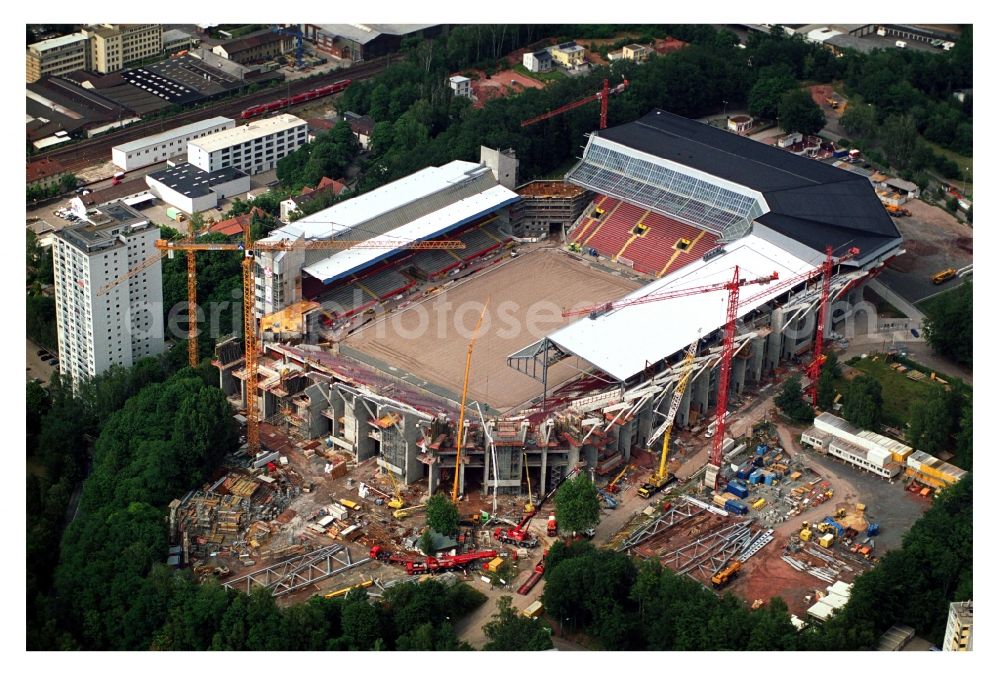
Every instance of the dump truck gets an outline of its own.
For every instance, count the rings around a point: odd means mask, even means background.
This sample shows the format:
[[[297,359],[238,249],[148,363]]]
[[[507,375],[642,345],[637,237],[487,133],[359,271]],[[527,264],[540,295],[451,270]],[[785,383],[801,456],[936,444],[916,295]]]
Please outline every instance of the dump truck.
[[[711,581],[714,588],[719,588],[725,585],[741,568],[742,564],[739,560],[733,559],[721,570],[719,572],[712,576]]]

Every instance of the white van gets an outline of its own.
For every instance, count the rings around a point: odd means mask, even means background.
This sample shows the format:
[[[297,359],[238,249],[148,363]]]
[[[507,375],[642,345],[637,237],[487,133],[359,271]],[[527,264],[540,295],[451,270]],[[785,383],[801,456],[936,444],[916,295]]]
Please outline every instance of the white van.
[[[898,48],[905,48],[907,44],[906,42],[901,40],[897,40],[894,45]]]

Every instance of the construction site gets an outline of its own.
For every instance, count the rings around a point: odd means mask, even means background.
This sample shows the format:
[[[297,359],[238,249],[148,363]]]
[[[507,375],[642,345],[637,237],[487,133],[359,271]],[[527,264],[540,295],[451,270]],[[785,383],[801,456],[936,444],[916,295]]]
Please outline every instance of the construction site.
[[[848,584],[874,560],[882,503],[863,504],[773,422],[770,396],[792,369],[804,372],[812,400],[827,337],[850,313],[833,314],[832,301],[859,302],[866,282],[901,252],[899,230],[866,181],[853,174],[657,110],[630,124],[606,129],[607,88],[582,102],[602,101],[601,124],[564,180],[518,184],[514,152],[484,149],[481,164],[459,161],[427,169],[284,226],[256,243],[245,237],[245,335],[221,340],[212,363],[245,431],[245,444],[210,484],[176,500],[171,511],[172,561],[245,592],[261,585],[288,602],[363,586],[371,592],[428,574],[453,573],[538,598],[545,548],[562,535],[548,502],[565,479],[583,472],[598,486],[604,510],[594,543],[660,562],[712,588],[732,590],[754,604],[782,594],[798,617],[810,616],[824,585]],[[460,533],[421,545],[427,498],[437,493],[447,494],[460,510]],[[161,247],[189,254],[214,246],[174,240]]]

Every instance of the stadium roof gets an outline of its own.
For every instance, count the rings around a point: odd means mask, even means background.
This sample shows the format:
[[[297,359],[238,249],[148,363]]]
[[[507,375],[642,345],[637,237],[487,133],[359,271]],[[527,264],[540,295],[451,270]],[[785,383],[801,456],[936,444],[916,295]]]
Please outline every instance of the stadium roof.
[[[519,196],[502,186],[496,186],[481,193],[465,198],[380,236],[374,237],[369,241],[386,243],[388,248],[353,248],[339,252],[315,264],[305,267],[303,271],[327,284],[366,267],[379,260],[392,255],[405,243],[430,239],[449,231],[517,200]]]
[[[308,239],[320,239],[331,238],[392,211],[464,182],[489,170],[481,165],[475,163],[456,160],[440,167],[428,167],[376,189],[300,219],[289,225],[273,231],[268,239],[278,239],[290,237],[304,237]],[[516,193],[507,190],[509,199],[516,197]]]
[[[618,380],[625,381],[689,345],[696,338],[706,337],[725,324],[728,293],[719,291],[636,305],[617,309],[592,319],[585,317],[550,334],[547,338],[565,352],[577,355]],[[780,281],[812,269],[822,262],[821,255],[811,261],[803,260],[758,236],[750,235],[725,246],[726,252],[707,261],[699,260],[643,287],[624,297],[630,299],[673,289],[681,289],[731,280],[734,266],[739,266],[741,277],[753,278],[778,273]],[[783,293],[777,290],[770,294],[764,294],[751,304],[739,306],[743,315]],[[744,291],[743,295],[755,294],[767,287],[752,287],[755,291]]]
[[[860,247],[859,264],[901,240],[899,232],[885,210],[867,179],[715,127],[659,110],[655,110],[636,121],[595,133],[597,137],[637,151],[658,157],[751,189],[763,195],[769,209],[754,220],[817,251],[823,251],[828,244],[838,249],[847,245]]]

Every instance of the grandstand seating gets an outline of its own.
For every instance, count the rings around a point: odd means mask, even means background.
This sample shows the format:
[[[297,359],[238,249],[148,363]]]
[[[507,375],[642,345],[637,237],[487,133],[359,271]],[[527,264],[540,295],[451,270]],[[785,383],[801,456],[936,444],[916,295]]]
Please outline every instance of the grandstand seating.
[[[461,264],[462,260],[454,253],[448,250],[425,250],[419,252],[409,260],[410,262],[426,274],[429,279],[433,279],[442,275]]]
[[[331,290],[323,294],[316,299],[326,311],[331,312],[337,317],[349,317],[373,305],[377,301],[357,285],[346,281],[336,283]]]
[[[701,256],[716,245],[717,237],[711,233],[634,205],[601,195],[594,203],[606,212],[596,222],[588,216],[581,223],[573,234],[573,242],[585,248],[593,248],[602,255],[615,260],[624,259],[632,262],[632,267],[638,272],[659,277]],[[675,247],[679,239],[686,239],[692,243],[686,252]],[[637,226],[640,222],[647,228],[643,234],[637,235]]]
[[[405,291],[415,285],[415,281],[406,277],[394,269],[384,269],[373,274],[366,275],[361,278],[356,278],[355,283],[379,299],[383,300]]]

